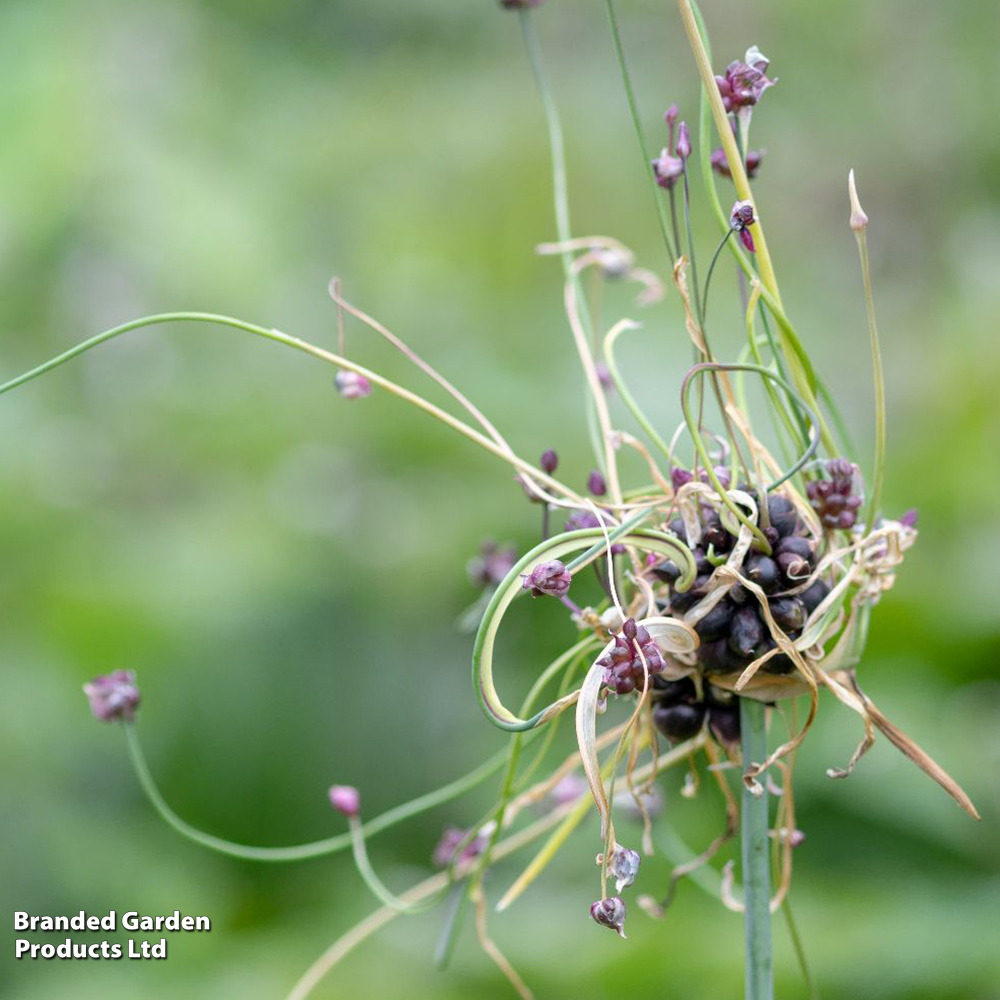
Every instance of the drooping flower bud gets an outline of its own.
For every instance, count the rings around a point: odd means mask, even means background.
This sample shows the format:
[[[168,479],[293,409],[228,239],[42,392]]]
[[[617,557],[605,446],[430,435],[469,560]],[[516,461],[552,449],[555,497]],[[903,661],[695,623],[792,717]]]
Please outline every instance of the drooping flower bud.
[[[330,803],[336,810],[349,819],[358,816],[360,808],[360,796],[358,790],[352,786],[340,785],[333,785],[329,790],[328,794]]]
[[[134,671],[118,670],[106,675],[99,676],[83,686],[84,693],[88,696],[91,711],[95,719],[105,722],[124,721],[133,721],[136,708],[139,706],[141,698]]]
[[[691,154],[691,145],[689,128],[685,121],[681,121],[678,126],[677,132],[676,151],[678,157],[685,161]]]
[[[734,204],[730,217],[730,227],[738,233],[746,249],[750,252],[755,252],[755,245],[749,227],[756,222],[752,203],[748,201],[738,201]]]
[[[524,589],[531,591],[533,597],[548,595],[561,598],[567,594],[572,580],[572,576],[560,560],[552,560],[538,565],[528,574],[522,574],[522,585]]]
[[[607,492],[607,487],[605,479],[602,473],[597,470],[593,470],[590,474],[587,481],[587,486],[590,493],[595,496],[604,496]]]
[[[660,187],[668,190],[674,186],[677,181],[684,173],[684,160],[670,153],[668,148],[664,147],[658,157],[651,162],[656,182]]]
[[[624,847],[616,843],[608,864],[608,872],[616,881],[616,890],[620,893],[624,888],[632,885],[638,872],[640,864],[640,856],[637,852]]]
[[[679,489],[684,485],[693,480],[694,476],[690,471],[677,467],[672,467],[670,473],[671,482],[675,490]]]
[[[621,937],[625,939],[624,926],[626,914],[625,902],[619,897],[615,896],[596,901],[590,906],[590,914],[593,920],[603,926],[616,931]]]
[[[337,391],[344,398],[350,400],[364,398],[370,395],[372,391],[372,387],[368,379],[358,373],[347,370],[339,370],[334,379]]]
[[[541,454],[540,462],[540,466],[544,472],[550,475],[554,473],[558,466],[558,456],[554,449],[550,448]]]

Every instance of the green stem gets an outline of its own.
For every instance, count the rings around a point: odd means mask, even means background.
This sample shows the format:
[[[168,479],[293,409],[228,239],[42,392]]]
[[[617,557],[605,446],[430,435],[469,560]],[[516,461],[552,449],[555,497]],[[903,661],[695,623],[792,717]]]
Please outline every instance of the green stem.
[[[670,257],[671,267],[680,253],[679,245],[676,250],[670,238],[666,210],[651,167],[651,158],[642,127],[636,99],[627,67],[613,0],[606,0],[606,9],[617,59],[635,132],[642,157],[644,175],[648,178],[658,216],[662,236]]]
[[[351,847],[351,835],[347,833],[309,843],[285,847],[256,847],[234,843],[199,830],[180,818],[165,801],[152,776],[133,725],[125,722],[124,729],[134,771],[147,798],[164,821],[179,834],[202,846],[229,856],[257,862],[292,862],[327,856]],[[439,789],[390,810],[365,823],[363,829],[365,836],[371,836],[398,823],[456,798],[480,784],[501,769],[507,759],[507,750],[503,749],[474,770]]]
[[[742,794],[741,835],[742,877],[744,893],[744,921],[746,956],[745,1000],[773,1000],[773,967],[770,908],[771,884],[770,877],[768,799],[767,792],[758,785],[759,795],[744,783]],[[767,759],[766,706],[752,698],[740,698],[741,737],[744,768]]]

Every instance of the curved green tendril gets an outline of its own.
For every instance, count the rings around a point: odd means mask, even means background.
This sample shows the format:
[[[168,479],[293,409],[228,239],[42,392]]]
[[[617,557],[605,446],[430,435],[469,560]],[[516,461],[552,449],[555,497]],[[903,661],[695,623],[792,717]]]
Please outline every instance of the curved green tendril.
[[[639,329],[638,324],[618,324],[605,336],[603,350],[606,365],[622,401],[650,439],[664,455],[669,463],[673,464],[673,457],[669,447],[647,417],[627,387],[621,374],[614,355],[614,346],[619,336],[628,329]]]
[[[480,625],[473,652],[472,671],[473,679],[484,714],[499,728],[509,732],[524,732],[545,723],[575,702],[577,692],[561,697],[526,720],[518,717],[503,705],[494,686],[492,670],[492,657],[496,636],[504,614],[515,598],[524,592],[520,577],[542,562],[557,559],[583,548],[593,541],[600,540],[566,565],[571,573],[600,558],[605,549],[604,533],[599,527],[562,533],[543,542],[520,559],[494,593]],[[650,515],[650,511],[644,511],[608,533],[611,540],[660,553],[676,561],[683,570],[677,584],[679,590],[687,590],[696,577],[696,566],[689,548],[674,536],[648,529],[636,530],[634,525]]]
[[[130,758],[136,775],[147,798],[164,821],[178,833],[201,846],[229,856],[251,861],[280,863],[300,861],[331,855],[351,847],[351,835],[347,833],[309,843],[284,847],[258,847],[238,844],[201,831],[179,817],[166,802],[154,781],[133,724],[124,723]],[[507,759],[507,749],[493,755],[469,773],[442,787],[394,808],[363,824],[364,836],[371,836],[456,798],[479,785],[502,768]]]
[[[770,555],[771,547],[763,533],[738,507],[729,496],[715,472],[690,407],[688,392],[693,376],[709,371],[754,371],[779,385],[808,415],[813,428],[810,443],[796,463],[779,478],[765,487],[768,492],[772,491],[797,473],[813,455],[819,443],[819,425],[817,415],[785,380],[767,368],[759,365],[705,362],[694,366],[687,372],[682,382],[681,393],[681,406],[688,429],[697,450],[706,468],[706,474],[724,504],[740,522],[751,530],[764,552]]]

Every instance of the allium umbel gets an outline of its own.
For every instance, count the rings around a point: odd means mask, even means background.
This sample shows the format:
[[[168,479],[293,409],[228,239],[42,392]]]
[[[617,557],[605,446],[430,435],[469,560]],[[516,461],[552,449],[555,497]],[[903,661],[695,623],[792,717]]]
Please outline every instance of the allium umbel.
[[[118,670],[106,675],[98,676],[82,687],[89,700],[90,708],[94,718],[104,722],[123,721],[133,722],[136,708],[140,705],[141,696],[137,687],[135,673],[130,670]]]
[[[725,74],[715,77],[725,110],[731,112],[756,105],[767,88],[778,81],[767,78],[766,73],[769,63],[757,47],[753,46],[746,52],[745,61],[733,61],[727,66]]]

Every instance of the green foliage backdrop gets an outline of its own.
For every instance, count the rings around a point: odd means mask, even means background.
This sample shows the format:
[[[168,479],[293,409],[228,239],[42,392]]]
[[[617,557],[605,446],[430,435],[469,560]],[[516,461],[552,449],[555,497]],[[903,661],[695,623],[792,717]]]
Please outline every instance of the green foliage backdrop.
[[[332,781],[359,784],[369,814],[451,779],[501,744],[477,708],[467,675],[471,639],[454,632],[454,619],[474,597],[463,568],[485,534],[529,545],[538,520],[506,470],[383,394],[353,405],[336,397],[330,369],[226,331],[162,328],[128,337],[0,401],[0,795],[0,886],[5,912],[187,911],[212,917],[210,935],[172,936],[168,963],[32,963],[0,962],[0,992],[14,1000],[156,998],[279,999],[326,943],[375,906],[346,858],[268,869],[204,854],[157,822],[131,777],[121,732],[92,722],[79,686],[92,675],[125,666],[140,673],[144,745],[169,801],[192,823],[242,842],[280,845],[340,831],[324,795]],[[98,330],[142,313],[189,308],[231,313],[332,345],[336,325],[325,282],[337,272],[348,293],[458,381],[527,457],[556,446],[571,484],[582,486],[588,467],[557,263],[533,256],[534,244],[553,237],[544,131],[515,22],[488,1],[4,0],[0,15],[0,375],[13,375]],[[999,466],[1000,431],[1000,167],[992,115],[999,8],[983,0],[950,5],[717,0],[704,5],[720,65],[759,43],[780,81],[755,123],[754,142],[769,150],[756,189],[787,305],[868,451],[871,409],[867,338],[854,241],[847,225],[846,171],[854,166],[867,212],[889,394],[888,512],[920,507],[922,537],[876,617],[862,676],[871,694],[966,786],[985,817],[978,826],[882,740],[847,783],[823,775],[852,751],[858,724],[828,701],[798,760],[798,815],[808,839],[797,852],[793,902],[824,998],[983,1000],[1000,996],[995,930],[1000,919]],[[590,826],[512,911],[492,923],[496,938],[541,997],[726,998],[738,993],[742,963],[740,919],[686,886],[663,924],[634,915],[626,944],[590,925],[595,831]],[[537,18],[565,116],[576,233],[608,232],[636,248],[644,265],[666,268],[600,5],[549,0]],[[316,997],[508,998],[510,989],[466,933],[452,972],[437,974],[430,961],[441,915],[402,919],[352,957]],[[694,118],[696,81],[672,3],[622,0],[619,11],[648,132],[656,136],[667,103]],[[652,308],[622,357],[634,384],[666,428],[678,421],[677,385],[690,353],[674,303]],[[420,876],[443,822],[471,822],[485,799],[374,840],[374,860],[396,888]],[[503,684],[520,691],[561,641],[543,607],[524,607],[506,647]],[[694,803],[670,795],[669,814],[692,843],[715,835],[720,809],[708,791]],[[348,347],[363,362],[412,384],[405,362],[353,326]],[[742,339],[735,304],[719,280],[714,307],[721,353]],[[779,994],[804,995],[781,924],[776,925]],[[490,879],[493,899],[517,869],[513,861]],[[607,302],[608,315],[637,311],[625,297]],[[697,218],[704,248],[715,241],[707,219]]]

